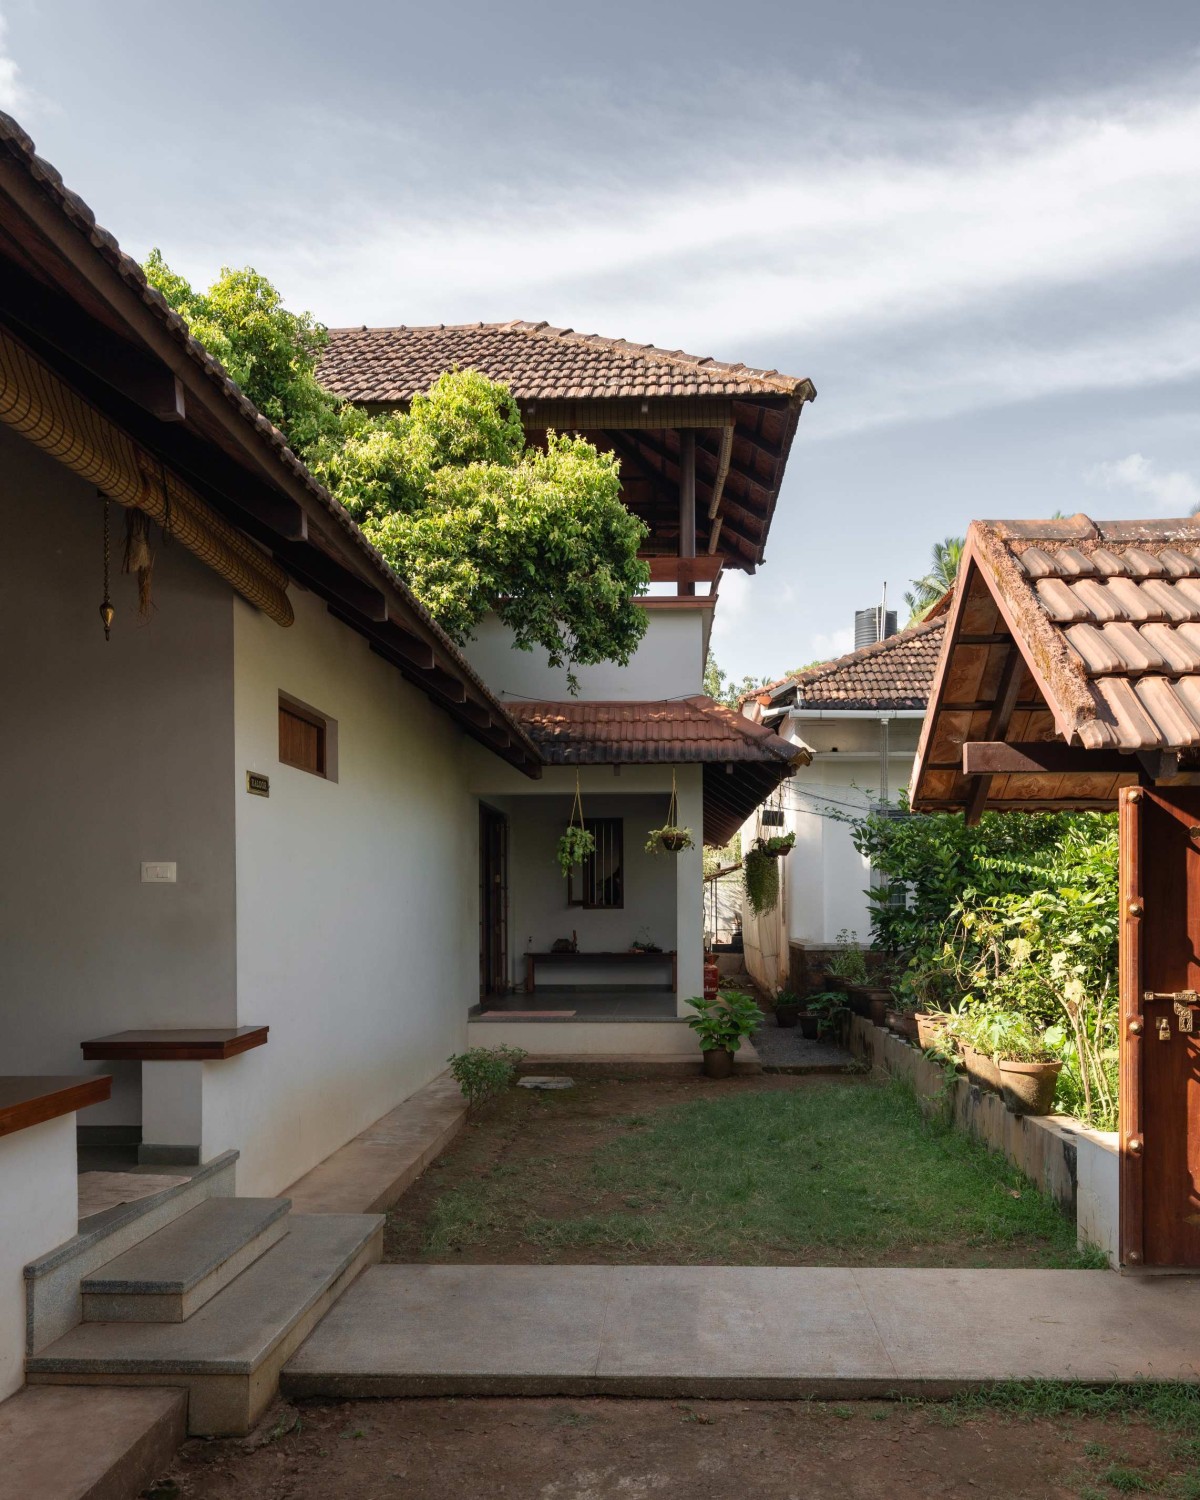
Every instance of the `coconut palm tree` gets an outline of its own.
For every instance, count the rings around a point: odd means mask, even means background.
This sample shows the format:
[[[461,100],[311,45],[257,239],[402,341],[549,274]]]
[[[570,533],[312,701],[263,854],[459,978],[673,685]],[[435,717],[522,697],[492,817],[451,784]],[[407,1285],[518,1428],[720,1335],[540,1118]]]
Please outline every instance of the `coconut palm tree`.
[[[964,538],[951,536],[933,544],[930,570],[921,578],[913,580],[911,589],[905,593],[905,600],[910,612],[908,625],[919,623],[938,600],[954,585],[964,545]]]

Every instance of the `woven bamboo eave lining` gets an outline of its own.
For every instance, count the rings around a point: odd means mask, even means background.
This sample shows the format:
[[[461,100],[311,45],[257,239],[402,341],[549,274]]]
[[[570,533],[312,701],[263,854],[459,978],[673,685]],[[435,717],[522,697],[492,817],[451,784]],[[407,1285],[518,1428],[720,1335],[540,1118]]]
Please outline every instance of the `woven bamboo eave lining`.
[[[295,618],[286,593],[288,574],[221,517],[204,500],[62,381],[60,377],[5,330],[0,329],[0,420],[121,505],[141,509],[249,601],[282,626],[290,626]]]

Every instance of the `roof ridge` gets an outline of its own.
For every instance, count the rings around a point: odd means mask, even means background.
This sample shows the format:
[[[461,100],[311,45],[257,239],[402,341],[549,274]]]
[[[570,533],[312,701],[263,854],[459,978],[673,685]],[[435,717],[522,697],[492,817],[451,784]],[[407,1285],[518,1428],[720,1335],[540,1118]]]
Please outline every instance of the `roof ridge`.
[[[886,653],[945,626],[945,615],[929,620],[923,620],[894,633],[881,641],[873,642],[832,659],[750,691],[739,698],[739,702],[743,703],[767,693],[773,693],[780,689],[821,681],[839,670]]]

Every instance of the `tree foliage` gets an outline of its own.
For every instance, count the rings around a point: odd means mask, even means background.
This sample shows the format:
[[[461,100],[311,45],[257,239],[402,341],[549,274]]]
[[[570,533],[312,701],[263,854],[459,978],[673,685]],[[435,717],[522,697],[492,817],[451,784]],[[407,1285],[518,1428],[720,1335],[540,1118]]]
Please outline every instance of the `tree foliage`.
[[[224,270],[208,292],[198,293],[153,250],[145,266],[147,276],[259,409],[273,422],[450,635],[463,644],[492,610],[509,626],[520,649],[544,648],[553,666],[565,666],[573,689],[575,664],[628,661],[646,629],[646,614],[633,601],[648,583],[648,571],[637,555],[647,531],[621,502],[618,460],[580,438],[550,432],[544,449],[526,445],[518,407],[505,387],[472,370],[446,372],[405,411],[371,414],[322,390],[315,374],[328,334],[310,313],[291,313],[272,284],[252,269]]]
[[[962,537],[950,536],[932,545],[930,570],[919,579],[913,580],[910,590],[905,593],[905,601],[910,611],[908,625],[918,624],[954,584],[965,543]]]

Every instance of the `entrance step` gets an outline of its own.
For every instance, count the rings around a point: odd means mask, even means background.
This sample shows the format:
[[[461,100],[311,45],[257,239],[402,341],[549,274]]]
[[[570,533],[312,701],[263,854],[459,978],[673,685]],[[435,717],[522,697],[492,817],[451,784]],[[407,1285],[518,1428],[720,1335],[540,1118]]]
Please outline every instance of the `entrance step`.
[[[186,1394],[182,1389],[90,1389],[57,1387],[26,1387],[0,1405],[0,1500],[131,1500],[167,1470],[186,1433]]]
[[[384,1219],[376,1215],[291,1215],[284,1237],[183,1323],[82,1323],[26,1363],[29,1384],[180,1386],[188,1391],[188,1431],[194,1435],[245,1435],[274,1398],[280,1368],[359,1272],[381,1258]]]
[[[208,1200],[89,1275],[82,1283],[83,1317],[88,1322],[183,1322],[288,1233],[288,1199],[221,1198]]]
[[[238,1151],[230,1150],[197,1168],[188,1168],[188,1180],[156,1194],[114,1207],[83,1222],[78,1234],[25,1267],[28,1353],[36,1353],[65,1334],[83,1319],[81,1282],[96,1270],[209,1199],[232,1197],[235,1192],[235,1173]]]

